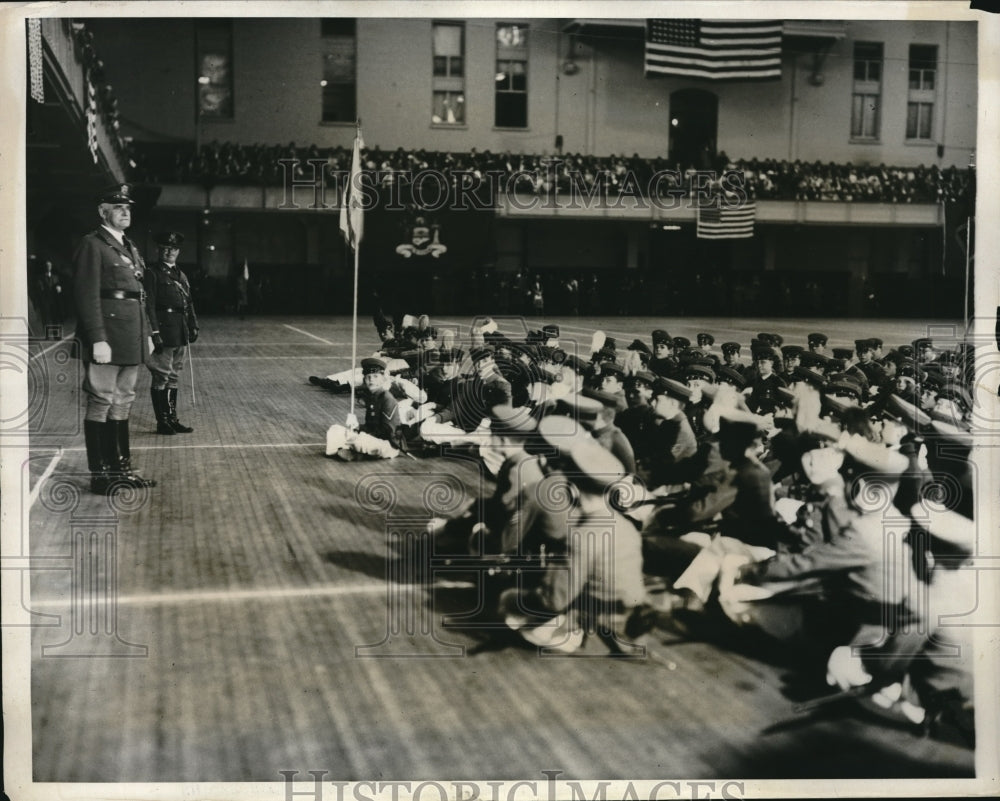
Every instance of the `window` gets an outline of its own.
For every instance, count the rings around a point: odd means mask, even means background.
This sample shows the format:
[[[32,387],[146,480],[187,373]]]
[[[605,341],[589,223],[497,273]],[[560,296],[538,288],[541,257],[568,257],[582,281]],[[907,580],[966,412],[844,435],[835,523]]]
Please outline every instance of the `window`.
[[[232,35],[232,22],[224,20],[205,19],[199,20],[196,32],[198,61],[197,90],[199,119],[233,120],[234,111],[233,102]]]
[[[355,122],[357,114],[356,93],[356,20],[352,18],[330,18],[321,20],[322,54],[323,61],[321,86],[322,90],[322,122]]]
[[[862,140],[878,140],[880,131],[880,101],[883,58],[883,43],[859,43],[854,44],[854,76],[852,101],[851,138]]]
[[[496,45],[497,53],[495,83],[495,125],[499,127],[526,128],[528,124],[527,113],[528,30],[526,26],[513,24],[499,24],[496,30]]]
[[[436,125],[464,125],[466,120],[465,114],[464,43],[464,23],[433,23],[432,30],[433,86],[432,107],[432,122]]]
[[[909,48],[909,72],[906,138],[916,140],[931,140],[936,83],[937,57],[937,47],[932,45],[921,45],[911,44]]]

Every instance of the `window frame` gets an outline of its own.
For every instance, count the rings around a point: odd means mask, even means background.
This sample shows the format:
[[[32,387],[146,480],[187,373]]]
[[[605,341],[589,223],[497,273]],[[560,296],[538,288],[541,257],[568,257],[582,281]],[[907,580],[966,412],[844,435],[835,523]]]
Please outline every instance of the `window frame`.
[[[466,43],[466,24],[464,20],[431,20],[431,94],[430,127],[447,130],[464,129],[468,128],[468,98],[466,90],[466,76],[468,68],[468,61]],[[454,27],[460,31],[460,46],[461,74],[452,74],[452,56],[439,56],[435,53],[436,27]],[[461,96],[462,119],[452,123],[442,118],[435,119],[438,96],[444,94],[447,99]],[[445,75],[436,75],[435,62],[437,58],[446,58]]]
[[[885,65],[884,42],[856,41],[854,45],[853,56],[851,106],[849,129],[849,142],[861,144],[881,143],[882,139],[882,89]],[[864,106],[874,99],[872,134],[865,133],[867,117]],[[864,65],[864,78],[858,78],[858,65]],[[873,64],[878,64],[878,78],[872,78]],[[877,49],[879,55],[877,59],[870,56]],[[860,98],[861,107],[860,116],[856,108]],[[870,48],[870,52],[866,53],[863,48]],[[856,132],[856,128],[860,128],[860,132]]]
[[[493,130],[526,131],[530,129],[529,78],[531,30],[530,25],[522,21],[503,21],[495,23],[494,32],[494,78],[493,95],[494,101]],[[518,96],[523,98],[523,125],[503,124],[499,119],[501,97],[512,97]],[[506,72],[511,88],[499,89],[496,76],[501,74],[501,64],[512,65],[516,63],[522,65],[523,73],[523,88],[519,89],[512,87],[515,76],[514,71]],[[519,28],[525,31],[525,42],[519,46],[505,46],[500,43],[500,31],[506,28]]]
[[[348,34],[338,33],[330,34],[325,30],[324,19],[319,19],[320,29],[319,36],[320,40],[321,76],[320,86],[321,90],[320,105],[320,125],[329,126],[352,126],[356,124],[358,113],[357,70],[358,37],[357,32],[357,18],[353,18],[353,33],[350,37],[353,45],[353,80],[349,82],[343,81],[330,82],[327,77],[325,60],[332,54],[327,43],[331,40],[348,38]],[[353,119],[327,119],[327,89],[335,87],[350,87],[353,94]]]
[[[905,142],[915,144],[935,144],[937,140],[935,133],[935,108],[938,100],[937,89],[939,85],[938,74],[938,46],[915,43],[910,43],[908,53],[907,87],[908,87],[906,121],[904,131]],[[916,55],[926,55],[933,51],[934,63],[933,69],[926,66],[915,66],[915,48],[922,48],[926,53]],[[925,110],[929,116],[927,123],[927,136],[920,136],[922,114]],[[912,136],[910,127],[911,111],[913,107],[917,107],[916,128]],[[910,87],[910,78],[914,71],[920,72],[919,86],[915,88]],[[925,84],[925,80],[928,73],[932,76],[930,89]],[[923,57],[917,57],[916,64],[925,64],[929,61]]]

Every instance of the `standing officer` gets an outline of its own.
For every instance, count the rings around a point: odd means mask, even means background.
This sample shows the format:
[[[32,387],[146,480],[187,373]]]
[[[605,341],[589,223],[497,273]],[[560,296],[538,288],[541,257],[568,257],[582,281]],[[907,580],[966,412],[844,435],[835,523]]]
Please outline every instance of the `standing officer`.
[[[91,491],[98,494],[111,494],[121,487],[151,487],[156,482],[140,476],[131,466],[128,420],[134,398],[139,366],[154,349],[142,282],[145,266],[137,248],[123,235],[131,222],[131,186],[120,183],[100,195],[98,209],[102,225],[82,239],[74,255],[74,298],[78,320],[77,335],[81,345],[85,371],[83,386],[87,401],[84,424],[86,449],[91,478]]]
[[[154,352],[146,364],[152,374],[151,397],[156,418],[158,434],[190,433],[194,429],[179,422],[177,415],[178,375],[183,368],[187,345],[196,341],[199,331],[188,280],[176,263],[184,237],[178,232],[165,232],[157,236],[158,261],[145,275],[144,282],[147,298],[147,309],[152,329]]]

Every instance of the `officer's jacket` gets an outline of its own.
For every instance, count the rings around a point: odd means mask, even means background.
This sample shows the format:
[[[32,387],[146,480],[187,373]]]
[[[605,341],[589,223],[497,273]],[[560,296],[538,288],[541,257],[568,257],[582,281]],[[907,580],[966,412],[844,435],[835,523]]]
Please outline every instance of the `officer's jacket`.
[[[145,272],[144,283],[147,294],[147,309],[152,329],[158,331],[165,347],[179,347],[188,344],[191,330],[198,327],[197,321],[191,297],[190,285],[186,276],[176,265],[170,266],[162,262],[158,262]]]
[[[74,255],[74,298],[77,315],[77,335],[82,342],[84,360],[91,360],[93,343],[107,341],[111,348],[111,364],[134,365],[143,363],[148,354],[148,338],[152,332],[147,316],[142,279],[146,268],[137,248],[126,238],[121,246],[103,226],[83,237]],[[111,297],[116,293],[129,295],[121,298]]]

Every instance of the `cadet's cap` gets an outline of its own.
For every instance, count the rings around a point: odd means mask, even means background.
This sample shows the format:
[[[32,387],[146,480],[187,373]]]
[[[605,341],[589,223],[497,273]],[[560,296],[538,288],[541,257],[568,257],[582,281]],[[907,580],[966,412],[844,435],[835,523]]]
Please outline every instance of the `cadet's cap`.
[[[819,389],[824,389],[827,383],[824,375],[801,365],[794,367],[791,373],[791,377],[793,381],[803,381]]]
[[[959,356],[955,351],[947,351],[940,354],[935,360],[935,362],[944,365],[954,365],[959,364],[960,361]]]
[[[542,332],[546,338],[559,338],[560,334],[560,330],[558,325],[553,324],[549,324],[542,328]]]
[[[178,232],[170,231],[168,232],[162,232],[157,235],[155,239],[155,243],[160,246],[175,248],[179,248],[184,240],[184,235]]]
[[[616,408],[619,402],[620,396],[613,393],[610,393],[588,387],[583,389],[580,394],[585,398],[598,401],[603,407],[610,408]]]
[[[769,360],[773,363],[778,363],[781,361],[781,357],[772,347],[763,346],[753,350],[752,355],[754,360]]]
[[[652,330],[651,338],[653,345],[662,344],[666,344],[671,347],[673,347],[673,341],[668,332],[661,329]]]
[[[953,384],[943,386],[937,393],[938,399],[944,399],[952,401],[961,407],[963,411],[967,412],[971,410],[973,403],[971,395],[963,387]]]
[[[753,439],[764,432],[763,421],[756,415],[749,412],[737,409],[725,409],[719,414],[719,438],[740,438]]]
[[[721,345],[722,354],[736,353],[736,354],[740,353],[741,347],[740,343],[736,342],[726,342]]]
[[[762,332],[757,335],[757,339],[766,344],[775,347],[780,347],[783,343],[783,339],[780,335],[772,333]]]
[[[596,354],[598,362],[614,362],[616,358],[616,350],[612,347],[605,346]]]
[[[612,337],[605,336],[603,347],[602,349],[614,351],[616,350],[617,344],[616,339]]]
[[[835,397],[850,397],[856,400],[860,400],[861,396],[861,389],[857,383],[850,380],[842,374],[832,376],[825,388],[826,393]]]
[[[864,352],[876,349],[871,339],[857,339],[855,342],[855,347],[856,351],[859,355]]]
[[[837,347],[832,349],[833,357],[837,359],[850,360],[854,352],[852,348]]]
[[[579,393],[574,393],[559,398],[556,407],[556,413],[578,420],[581,424],[590,428],[596,423],[603,407],[602,403],[596,399],[587,397]]]
[[[627,379],[634,382],[641,381],[645,382],[649,385],[652,386],[656,380],[656,376],[651,372],[647,370],[639,370]]]
[[[912,341],[912,346],[915,352],[919,352],[920,350],[933,347],[933,341],[929,338],[919,338]]]
[[[642,341],[639,339],[634,339],[632,343],[628,345],[627,350],[639,351],[640,353],[651,354],[650,348]]]
[[[940,374],[930,370],[926,370],[922,375],[921,382],[922,387],[927,390],[937,391],[941,389],[945,384],[944,378]]]
[[[376,357],[370,357],[368,358],[362,359],[361,364],[363,374],[367,374],[385,372],[387,365],[385,361]]]
[[[615,362],[609,361],[600,363],[600,375],[602,376],[613,375],[622,380],[624,379],[625,375],[624,369]]]
[[[685,337],[681,336],[677,336],[673,338],[673,347],[676,349],[681,349],[690,347],[691,343],[689,339]]]
[[[133,204],[134,200],[132,197],[132,187],[126,183],[112,185],[106,188],[99,194],[98,203],[119,204]]]
[[[698,346],[709,346],[713,345],[715,341],[713,335],[709,333],[698,333],[696,339]]]
[[[600,492],[605,488],[623,479],[626,474],[625,468],[617,457],[591,437],[584,439],[576,439],[562,452],[574,469],[566,471],[567,478],[582,489]]]
[[[785,345],[780,348],[784,359],[789,359],[798,358],[802,355],[804,348],[797,345]]]
[[[904,399],[897,394],[891,394],[882,410],[884,415],[900,422],[912,429],[931,425],[931,418],[914,404]]]
[[[824,346],[828,343],[828,338],[825,334],[816,332],[808,334],[807,340],[809,347]]]
[[[667,395],[683,401],[689,400],[692,395],[692,390],[682,383],[669,378],[658,377],[653,384],[653,392],[654,396]]]
[[[715,379],[715,372],[711,367],[701,363],[694,362],[686,365],[682,372],[683,379],[686,380],[698,379],[714,383]]]
[[[495,433],[503,435],[518,434],[527,434],[533,432],[537,427],[537,422],[528,407],[515,407],[508,405],[497,405],[490,410],[491,430]]]
[[[802,351],[799,356],[801,366],[809,368],[809,367],[822,368],[828,364],[829,358],[822,354],[816,353],[809,351]]]
[[[572,419],[562,414],[551,414],[544,417],[539,421],[538,428],[539,433],[548,445],[564,450],[568,450],[574,442],[582,440],[590,440],[596,442],[587,431],[582,428]],[[565,399],[560,399],[559,403],[562,404]]]
[[[912,358],[914,354],[914,349],[912,345],[899,345],[895,350],[902,356],[906,358]]]
[[[884,342],[881,338],[875,337],[870,337],[869,341],[874,349],[883,348]]]
[[[563,365],[571,369],[578,374],[583,374],[587,372],[589,368],[589,363],[574,354],[567,355],[563,361]]]
[[[746,380],[738,371],[726,366],[719,366],[714,369],[719,381],[727,383],[739,389],[745,388],[746,384]]]
[[[487,358],[493,357],[495,353],[493,347],[480,347],[472,350],[470,354],[472,361],[475,363]]]
[[[891,449],[879,443],[873,442],[859,435],[847,437],[843,442],[842,449],[861,465],[877,472],[882,477],[900,475],[908,468],[908,458],[897,450]]]

